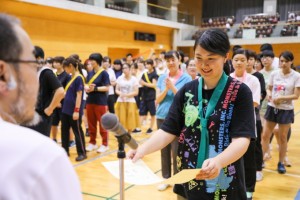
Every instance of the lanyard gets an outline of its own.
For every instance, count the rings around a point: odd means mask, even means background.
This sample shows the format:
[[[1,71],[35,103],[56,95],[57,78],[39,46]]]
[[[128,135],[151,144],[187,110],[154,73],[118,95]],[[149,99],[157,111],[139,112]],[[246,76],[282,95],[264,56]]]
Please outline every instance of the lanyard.
[[[93,83],[94,80],[100,75],[103,70],[104,72],[104,69],[102,68],[100,69],[99,69],[97,73],[93,75],[93,77],[89,80],[88,84],[89,86],[92,82]]]
[[[72,83],[73,83],[76,78],[80,76],[82,78],[83,82],[84,85],[84,79],[82,75],[80,74],[78,74],[72,78],[68,83],[65,88],[65,91],[67,91]]]
[[[208,103],[207,109],[205,115],[205,117],[203,117],[203,113],[202,90],[203,80],[201,76],[199,79],[198,93],[199,111],[200,123],[201,139],[198,154],[197,164],[197,168],[201,168],[204,161],[204,160],[208,158],[209,148],[209,139],[207,125],[209,117],[213,112],[217,103],[218,102],[227,82],[228,77],[223,71],[221,78],[218,83],[216,88],[215,88],[213,93]]]

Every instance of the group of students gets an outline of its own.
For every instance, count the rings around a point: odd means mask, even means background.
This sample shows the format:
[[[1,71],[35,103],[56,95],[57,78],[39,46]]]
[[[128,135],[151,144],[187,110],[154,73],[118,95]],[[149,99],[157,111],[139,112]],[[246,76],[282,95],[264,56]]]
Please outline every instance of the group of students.
[[[212,73],[210,67],[198,74],[196,66],[211,66],[218,58],[209,58],[205,63],[202,57],[188,60],[186,63],[182,62],[180,53],[176,51],[163,52],[162,59],[150,58],[146,60],[139,58],[135,61],[132,60],[132,54],[128,54],[124,60],[115,60],[113,66],[109,57],[102,58],[100,53],[91,54],[85,65],[88,72],[83,75],[79,58],[74,55],[66,59],[55,57],[53,65],[55,69],[58,61],[66,72],[62,72],[59,67],[57,76],[65,88],[66,94],[61,110],[61,119],[62,145],[68,153],[69,132],[71,126],[76,140],[78,156],[75,160],[79,161],[86,158],[86,151],[96,150],[101,154],[109,149],[107,132],[100,124],[101,118],[107,111],[106,107],[108,104],[109,112],[116,113],[121,123],[131,133],[141,132],[140,128],[149,111],[151,118],[150,126],[146,133],[152,133],[156,118],[157,130],[164,128],[167,133],[176,131],[165,126],[172,126],[170,121],[165,122],[173,109],[171,106],[178,91],[192,80],[200,81],[199,77],[204,79],[206,75]],[[243,156],[247,199],[251,199],[255,190],[255,182],[262,180],[262,168],[264,164],[264,158],[267,154],[272,133],[276,133],[279,151],[278,173],[286,173],[285,167],[288,133],[290,133],[290,126],[294,119],[292,100],[299,98],[300,75],[292,69],[293,55],[290,51],[283,51],[279,57],[280,61],[274,64],[274,55],[271,44],[263,44],[260,54],[256,55],[254,51],[243,49],[239,46],[234,47],[231,61],[227,61],[228,52],[221,52],[225,49],[219,50],[212,55],[225,55],[224,66],[232,69],[224,69],[232,79],[234,83],[227,89],[237,93],[243,82],[251,90],[254,125],[255,129],[250,128],[253,139],[249,141],[249,145]],[[177,173],[180,168],[178,164],[180,144],[190,140],[185,137],[191,137],[190,133],[185,136],[180,134],[178,138],[172,140],[171,143],[161,149],[162,178],[168,178],[172,176],[172,163],[174,173]],[[218,152],[215,148],[211,153],[222,152],[229,145],[228,141],[232,138],[231,132],[236,129],[237,135],[242,134],[240,126],[250,126],[251,120],[247,123],[240,119],[237,125],[229,125],[231,118],[244,116],[233,112],[234,106],[230,108],[223,108],[225,115],[221,114],[218,119],[228,118],[227,126],[224,119],[222,123],[211,121],[210,126],[218,124],[219,128],[219,137],[224,135],[226,131],[230,133],[220,146],[224,145]],[[188,114],[197,107],[192,100],[195,96],[191,91],[183,93],[185,104],[184,108],[185,124],[181,128],[184,133],[189,126],[195,130],[194,124],[202,115]],[[84,135],[80,125],[84,107],[86,109],[88,130],[90,137],[89,145],[85,148]],[[207,105],[215,90],[207,89],[207,94],[202,94],[203,109],[213,109]],[[99,149],[96,142],[97,123],[99,123],[100,132],[102,139],[102,144]],[[227,93],[223,102],[229,102],[233,105],[237,98]],[[205,110],[211,114],[203,116],[207,121],[216,110]],[[170,185],[160,184],[158,190],[163,191]],[[197,156],[202,158],[202,164],[205,156],[211,150],[207,147],[205,155]],[[189,162],[187,166],[191,168],[196,166],[194,162]],[[181,187],[175,186],[174,191],[182,191]],[[85,91],[88,95],[86,102],[83,98]],[[200,126],[207,126],[201,119]],[[242,106],[241,113],[247,110]],[[201,145],[205,139],[201,137]],[[278,123],[278,130],[274,129]],[[191,148],[192,142],[187,144]],[[176,108],[178,112],[183,110]],[[208,140],[204,144],[208,146]],[[198,102],[200,97],[198,92]],[[201,152],[205,149],[201,147]],[[157,72],[161,72],[158,76]],[[242,99],[246,96],[238,98]],[[53,121],[57,124],[57,120]]]

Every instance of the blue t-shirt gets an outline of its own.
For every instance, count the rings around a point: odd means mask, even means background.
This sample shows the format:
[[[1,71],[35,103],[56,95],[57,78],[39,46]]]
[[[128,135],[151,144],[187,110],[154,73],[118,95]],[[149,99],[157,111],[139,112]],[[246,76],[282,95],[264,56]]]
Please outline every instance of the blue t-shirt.
[[[72,116],[75,108],[76,102],[77,93],[78,91],[82,91],[81,101],[80,110],[80,116],[82,116],[83,112],[83,100],[84,84],[82,78],[79,76],[72,82],[65,95],[64,102],[62,109],[62,113]]]
[[[86,103],[88,104],[107,105],[107,101],[108,93],[106,92],[94,91],[89,93],[88,94],[88,95]],[[109,75],[105,70],[100,73],[100,74],[93,82],[96,86],[97,87],[106,86],[110,85]],[[92,78],[95,73],[93,69],[90,73],[89,71],[87,78],[87,83]]]
[[[165,119],[169,111],[169,109],[173,101],[174,97],[174,93],[170,90],[169,90],[166,95],[163,101],[159,103],[156,114],[157,119]],[[175,84],[175,86],[177,89],[178,90],[182,87],[187,83],[191,81],[192,79],[187,73],[183,73],[181,77],[179,78]],[[158,78],[157,87],[161,91],[162,91],[166,88],[165,81],[165,80],[168,76],[168,74],[163,74]]]

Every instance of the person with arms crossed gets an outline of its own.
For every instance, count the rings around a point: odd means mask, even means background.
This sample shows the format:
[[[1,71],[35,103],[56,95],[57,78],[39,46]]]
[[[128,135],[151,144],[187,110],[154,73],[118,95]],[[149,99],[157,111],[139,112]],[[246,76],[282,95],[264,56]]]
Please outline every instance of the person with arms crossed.
[[[246,192],[244,179],[243,161],[241,158],[247,149],[251,138],[255,137],[255,129],[254,116],[247,113],[254,113],[253,103],[251,90],[244,84],[226,75],[223,70],[223,66],[226,61],[230,47],[229,39],[226,33],[219,29],[210,29],[201,33],[200,37],[196,39],[194,48],[196,64],[201,77],[186,84],[178,91],[170,108],[167,116],[159,130],[154,133],[152,137],[148,140],[136,150],[131,150],[127,156],[135,161],[146,155],[162,148],[178,137],[178,149],[177,166],[179,170],[199,168],[199,172],[194,179],[184,184],[184,194],[180,194],[190,200],[195,200],[204,199],[213,200],[217,199],[228,200],[237,199],[242,200],[246,200]]]
[[[33,53],[34,48],[26,32],[21,27],[18,20],[11,16],[0,14],[0,99],[0,157],[1,161],[0,170],[0,199],[12,199],[53,200],[61,199],[68,200],[82,200],[79,181],[74,170],[63,149],[57,145],[50,139],[39,134],[35,131],[18,125],[28,125],[37,123],[35,119],[37,115],[34,108],[36,104],[36,98],[38,94],[37,62]]]

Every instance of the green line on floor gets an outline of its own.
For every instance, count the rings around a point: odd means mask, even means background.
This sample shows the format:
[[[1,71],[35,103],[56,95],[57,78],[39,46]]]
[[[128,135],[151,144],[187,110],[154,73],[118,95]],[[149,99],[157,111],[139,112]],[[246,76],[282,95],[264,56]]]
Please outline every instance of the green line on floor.
[[[109,197],[106,197],[94,194],[83,192],[82,193],[82,194],[96,197],[106,199]]]

